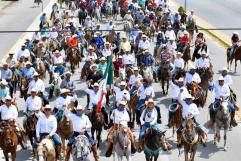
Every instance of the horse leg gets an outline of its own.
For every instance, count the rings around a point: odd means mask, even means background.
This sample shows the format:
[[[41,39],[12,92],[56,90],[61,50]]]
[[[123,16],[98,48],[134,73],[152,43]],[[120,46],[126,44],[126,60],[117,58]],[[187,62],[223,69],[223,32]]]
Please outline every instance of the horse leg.
[[[154,161],[158,161],[157,160],[159,156],[159,155],[155,156],[154,157]]]
[[[228,131],[226,127],[224,130],[224,151],[228,150],[227,149],[226,143],[227,139],[227,131]]]
[[[4,156],[6,161],[9,161],[8,153],[5,151],[3,151]]]
[[[11,153],[11,157],[12,161],[15,161],[16,159],[16,151],[15,151]]]
[[[101,127],[98,131],[97,129],[97,140],[98,144],[97,142],[97,148],[99,148],[101,141],[101,135],[102,129]]]
[[[185,153],[185,161],[188,161],[188,152],[184,147]]]
[[[218,130],[216,132],[217,138],[217,142],[220,142],[220,137],[221,139],[220,132],[220,128],[218,126],[216,130]]]
[[[166,94],[168,94],[169,86],[169,80],[167,80],[167,90]]]
[[[236,72],[237,64],[237,60],[235,60],[235,74]]]
[[[216,128],[217,130],[216,124],[215,122],[213,126],[214,128],[214,143],[216,146],[217,142],[217,132]]]
[[[163,80],[161,80],[162,87],[163,95],[165,95],[165,91],[164,87],[165,85],[165,81]]]

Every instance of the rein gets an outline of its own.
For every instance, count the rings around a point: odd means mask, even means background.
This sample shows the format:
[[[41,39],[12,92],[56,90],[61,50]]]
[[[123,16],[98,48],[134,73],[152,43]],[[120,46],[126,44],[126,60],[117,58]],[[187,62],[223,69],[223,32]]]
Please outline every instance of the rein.
[[[196,134],[195,133],[195,137],[192,142],[189,142],[187,139],[186,135],[185,134],[185,129],[182,133],[182,136],[184,140],[187,144],[191,145],[191,146],[197,143],[198,141],[198,137],[200,137]]]

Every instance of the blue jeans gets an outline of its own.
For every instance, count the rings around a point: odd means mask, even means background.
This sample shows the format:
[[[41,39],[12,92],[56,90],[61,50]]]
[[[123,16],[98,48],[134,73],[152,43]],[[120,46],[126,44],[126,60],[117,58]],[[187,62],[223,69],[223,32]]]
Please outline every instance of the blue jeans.
[[[80,133],[75,131],[74,132],[70,138],[69,137],[68,144],[66,145],[70,146],[74,144],[75,139]],[[95,141],[87,131],[85,131],[84,134],[88,139],[91,146],[95,145],[97,143]]]
[[[145,103],[145,99],[142,99],[138,101],[136,108],[136,118],[137,124],[140,124],[140,119],[141,113]]]
[[[60,65],[62,66],[57,66],[54,70],[55,74],[56,73],[58,72],[61,76],[63,74],[65,70],[64,66]]]
[[[136,90],[136,86],[132,86],[130,90],[130,96],[132,97],[135,90]]]
[[[56,147],[57,146],[61,146],[62,144],[62,142],[60,138],[57,134],[55,134],[51,136],[51,138],[53,141]],[[47,134],[40,133],[40,140],[42,140],[46,135]],[[32,144],[33,148],[37,148],[37,144],[34,140],[33,146]]]
[[[228,105],[227,106],[229,109],[231,113],[235,112],[235,109],[233,104],[228,100],[227,103]],[[215,102],[219,102],[222,100],[218,99],[215,99]],[[215,110],[212,108],[210,108],[210,110]],[[215,111],[210,111],[213,112]]]
[[[58,122],[59,122],[63,115],[64,110],[63,112],[63,110],[58,110],[55,114],[55,116]]]
[[[151,127],[150,123],[145,122],[141,128],[139,136],[139,142],[142,138],[143,140],[147,129]],[[160,124],[156,124],[151,126],[154,128],[159,132],[163,131],[162,130]]]
[[[204,133],[204,130],[203,130],[201,125],[194,119],[193,120],[196,126],[196,132],[199,134]],[[184,128],[182,124],[181,124],[179,128],[178,128],[176,132],[180,134],[181,133],[182,133],[183,128]]]

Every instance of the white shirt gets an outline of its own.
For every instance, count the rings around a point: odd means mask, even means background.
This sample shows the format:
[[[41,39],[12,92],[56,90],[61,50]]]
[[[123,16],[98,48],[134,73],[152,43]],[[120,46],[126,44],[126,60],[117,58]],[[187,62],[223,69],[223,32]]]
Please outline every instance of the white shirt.
[[[32,80],[29,85],[28,92],[26,93],[30,94],[32,89],[35,88],[36,88],[38,92],[44,92],[45,91],[45,87],[44,82],[40,79],[36,80],[38,81]]]
[[[182,95],[188,94],[188,91],[186,87],[184,86],[181,87],[181,88],[175,84],[171,81],[170,80],[170,84],[172,92],[172,99],[178,99],[179,93],[180,93],[180,89],[183,89]]]
[[[225,84],[222,86],[219,85],[218,82],[214,84],[215,97],[216,99],[220,99],[221,96],[225,98],[223,99],[227,99],[230,95],[230,91],[229,86]]]
[[[139,84],[140,84],[142,79],[143,79],[142,75],[138,74],[136,77],[133,73],[130,77],[129,82],[130,85],[133,86],[134,86],[136,82]]]
[[[20,49],[17,54],[17,60],[19,61],[21,57],[28,58],[30,57],[30,51],[28,49],[22,50]]]
[[[89,96],[90,100],[88,109],[91,110],[93,109],[93,105],[97,105],[99,100],[99,96],[97,91],[96,93],[94,90],[87,88],[84,90],[88,95],[89,93]],[[103,97],[102,104],[104,105],[106,101],[106,99],[107,98]]]
[[[55,106],[53,106],[59,110],[64,110],[64,106],[68,105],[71,101],[72,97],[70,96],[68,96],[65,98],[61,96],[60,96],[56,99],[55,103]]]
[[[55,55],[53,58],[53,62],[54,66],[56,64],[63,64],[64,62],[64,57],[61,55],[57,57]]]
[[[35,34],[35,32],[32,37],[32,41],[36,40],[40,40],[41,38],[40,34],[39,33]]]
[[[231,86],[233,83],[232,79],[230,75],[226,75],[225,77],[224,75],[224,83],[229,86]]]
[[[1,106],[0,107],[1,119],[5,121],[11,119],[16,120],[18,116],[18,112],[17,109],[15,105],[11,105],[10,107],[6,107],[8,106],[4,104]]]
[[[90,53],[87,54],[86,59],[88,61],[90,61],[92,59],[94,62],[97,58],[97,56],[95,52],[92,52],[90,56]]]
[[[73,126],[73,131],[78,132],[85,132],[87,129],[87,131],[91,129],[92,125],[88,117],[88,115],[87,117],[84,113],[81,117],[76,115],[76,114],[71,113],[69,118],[72,122]]]
[[[168,29],[165,33],[166,38],[174,38],[174,40],[176,40],[176,36],[174,31],[172,30],[169,31]]]
[[[114,91],[116,95],[115,98],[116,96],[116,102],[118,102],[122,100],[130,101],[128,100],[130,100],[130,96],[129,91],[128,92],[125,88],[122,92],[121,89],[118,87],[114,87]]]
[[[40,116],[37,123],[36,128],[36,137],[39,138],[40,138],[40,133],[49,133],[50,136],[54,135],[56,133],[57,127],[57,121],[55,117],[56,116],[51,115],[47,118],[45,114],[44,114]]]
[[[150,48],[150,44],[149,40],[146,40],[145,42],[141,39],[139,42],[138,47],[141,49],[145,50]]]
[[[36,96],[34,98],[31,96],[29,96],[26,101],[25,104],[25,106],[23,112],[33,111],[37,111],[41,109],[42,105],[42,101],[40,97]]]
[[[186,74],[185,81],[186,85],[188,83],[189,84],[193,82],[195,82],[199,84],[201,81],[201,79],[198,73],[194,73],[192,76],[188,71]]]
[[[101,52],[104,57],[107,57],[111,55],[112,54],[112,50],[111,49],[105,50],[107,49],[103,49],[102,52]]]
[[[135,59],[133,55],[131,54],[126,55],[128,54],[124,54],[122,60],[123,60],[123,64],[128,65],[134,64],[135,63]]]
[[[172,45],[169,41],[166,45],[168,50],[171,52],[174,52],[176,50],[177,46],[175,42],[172,43]]]
[[[140,98],[140,101],[142,99],[146,99],[147,95],[148,96],[152,98],[156,97],[155,96],[154,90],[152,86],[148,86],[148,87],[144,89],[144,88],[143,84],[138,90],[137,94]]]
[[[196,63],[196,67],[199,68],[209,68],[210,66],[210,60],[206,58],[205,59],[201,58],[199,58]]]
[[[174,67],[177,68],[184,69],[184,62],[183,58],[176,58],[174,61]]]
[[[146,110],[146,108],[142,113],[140,119],[141,125],[142,125],[146,122],[151,124],[149,125],[154,125],[157,121],[157,112],[155,108],[154,107],[151,113],[150,117],[148,117]]]
[[[112,113],[111,114],[110,119],[113,120],[114,125],[115,124],[126,123],[126,126],[127,124],[130,120],[128,112],[127,113],[126,109],[122,111],[117,110],[119,109],[114,109]]]
[[[50,32],[50,38],[52,39],[56,39],[58,36],[58,32]]]
[[[189,104],[191,105],[186,104],[186,103],[183,99],[185,98],[183,97],[179,97],[179,99],[178,99],[180,104],[182,105],[183,109],[182,113],[182,117],[185,119],[186,118],[191,114],[193,115],[195,119],[196,119],[199,114],[199,111],[196,104],[194,103]]]

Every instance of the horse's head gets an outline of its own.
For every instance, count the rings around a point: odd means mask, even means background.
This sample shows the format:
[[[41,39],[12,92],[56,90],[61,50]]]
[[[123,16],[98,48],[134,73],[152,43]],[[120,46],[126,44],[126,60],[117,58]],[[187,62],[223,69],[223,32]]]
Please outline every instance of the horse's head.
[[[17,138],[16,134],[15,133],[14,128],[8,123],[4,125],[3,124],[3,129],[1,133],[3,141],[5,147],[9,147],[18,146],[15,144],[18,144],[14,142],[14,137],[17,141],[16,137]]]
[[[26,123],[28,129],[30,133],[35,134],[36,126],[38,119],[35,112],[34,112],[29,116],[28,117]]]
[[[167,131],[161,131],[154,127],[150,127],[152,128],[149,128],[146,134],[147,137],[145,137],[145,141],[148,142],[149,142],[149,146],[152,146],[152,150],[153,149],[159,148],[162,145],[163,150],[167,150],[168,148],[166,143],[165,132]]]
[[[189,135],[193,134],[195,131],[196,126],[192,118],[187,118],[184,123],[184,126],[185,132],[188,136]]]
[[[229,110],[227,101],[222,101],[219,106],[218,109],[225,115],[227,115],[231,112]]]

